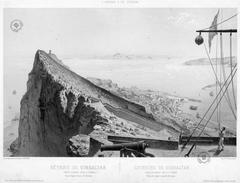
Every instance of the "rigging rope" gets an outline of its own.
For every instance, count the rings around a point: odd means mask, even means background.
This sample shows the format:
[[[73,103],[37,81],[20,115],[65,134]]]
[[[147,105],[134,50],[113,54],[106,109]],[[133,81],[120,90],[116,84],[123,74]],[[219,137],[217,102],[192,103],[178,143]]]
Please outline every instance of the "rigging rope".
[[[221,64],[223,76],[224,82],[226,79],[226,73],[224,65],[224,59],[223,50],[223,46],[222,33],[220,33],[220,40],[221,54]],[[227,95],[226,95],[228,99],[231,106],[232,111],[233,109],[232,104],[230,98],[230,96],[228,90],[226,92]]]
[[[232,76],[231,79],[227,85],[224,91],[223,90],[223,94],[218,102],[211,115],[206,123],[198,136],[199,137],[200,137],[206,127],[214,113],[222,99],[227,90],[227,89],[231,83],[231,82],[233,79],[233,78]],[[192,146],[189,151],[185,156],[186,157],[188,157],[190,154],[194,146],[196,146],[196,141]],[[236,74],[237,69],[236,69],[233,74],[233,76]]]
[[[206,46],[204,42],[204,44],[205,50],[207,54],[209,60],[214,74],[217,82],[219,86],[220,88],[221,86],[221,84],[218,78],[217,74],[214,69],[212,61],[209,54]],[[234,111],[230,102],[226,96],[225,97],[225,98],[234,117],[236,120],[236,115]],[[220,118],[220,111],[219,113],[219,120]]]
[[[221,66],[222,66],[223,53],[222,44],[222,33],[220,33],[220,55],[219,70],[220,84],[222,83],[222,72],[223,70]],[[219,122],[218,120],[219,126],[219,131],[221,128],[221,102],[218,107],[219,113]],[[231,110],[235,117],[235,114],[232,108],[232,106],[230,102],[230,100],[225,94],[225,98]],[[223,12],[224,11],[220,10],[221,18],[221,23],[223,20]],[[222,23],[220,26],[220,29],[222,29]],[[225,80],[225,79],[223,80],[224,82]]]
[[[237,16],[238,14],[239,13],[235,14],[227,19],[226,19],[223,21],[219,22],[219,23],[204,29],[200,29],[203,30],[207,30],[211,28],[221,24]]]
[[[230,33],[230,61],[231,73],[232,71],[232,33]],[[233,79],[232,81],[232,91],[234,103],[235,109],[237,109],[236,100],[235,91],[234,93],[234,88]]]
[[[203,120],[206,116],[207,114],[210,110],[213,105],[217,99],[218,97],[221,93],[223,89],[231,75],[230,74],[224,83],[220,88],[220,90],[218,94],[216,96],[211,104],[208,108],[204,115],[201,119],[199,123],[197,125],[192,132],[183,146],[182,146],[181,150],[182,152],[185,147],[189,142],[194,133],[198,127],[199,127]],[[233,69],[233,71],[236,67],[236,64]],[[223,94],[221,98],[224,96]]]
[[[215,70],[216,68],[216,73],[218,73],[218,38],[219,38],[217,33],[216,46],[216,55],[215,60],[216,58],[216,67]],[[219,113],[220,115],[219,110],[219,108],[217,108],[217,122],[221,121],[220,120],[220,118]],[[218,92],[218,80],[216,77],[216,95]],[[220,131],[221,126],[219,122],[218,125]],[[205,49],[206,51],[206,47],[205,45]],[[211,60],[210,58],[210,62],[211,64]],[[208,52],[207,53],[208,55]],[[218,100],[217,101],[218,103]]]

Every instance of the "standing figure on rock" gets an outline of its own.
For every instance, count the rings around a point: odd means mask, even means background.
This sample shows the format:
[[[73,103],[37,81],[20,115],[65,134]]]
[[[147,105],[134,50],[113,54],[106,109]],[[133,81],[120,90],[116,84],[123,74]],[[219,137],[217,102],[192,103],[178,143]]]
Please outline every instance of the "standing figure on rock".
[[[225,131],[225,127],[223,127],[219,134],[219,139],[218,150],[223,151],[224,149],[224,141]]]

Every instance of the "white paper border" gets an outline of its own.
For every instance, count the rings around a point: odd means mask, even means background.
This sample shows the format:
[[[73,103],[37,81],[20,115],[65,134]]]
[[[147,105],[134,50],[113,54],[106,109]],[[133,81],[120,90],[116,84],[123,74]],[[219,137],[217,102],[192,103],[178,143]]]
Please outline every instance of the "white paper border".
[[[239,155],[239,146],[237,146],[237,158],[211,158],[211,161],[207,164],[200,164],[197,160],[197,158],[153,158],[143,159],[139,158],[135,159],[105,158],[32,158],[26,159],[20,158],[3,158],[3,133],[1,133],[0,146],[1,155],[0,170],[0,181],[3,182],[19,177],[29,179],[44,180],[44,182],[65,182],[62,180],[63,176],[62,170],[52,171],[50,167],[53,165],[78,165],[106,165],[106,170],[101,172],[94,178],[88,180],[78,179],[65,181],[68,182],[203,182],[208,179],[221,180],[240,182],[240,177],[239,170],[240,166]],[[30,1],[11,0],[13,1],[9,1],[1,2],[0,16],[1,20],[0,38],[1,42],[0,47],[1,62],[0,71],[3,74],[3,8],[239,8],[240,2],[236,0],[216,0],[212,1],[206,0],[179,1],[175,0],[162,1],[152,0],[145,1],[141,0],[137,1],[140,3],[115,3],[117,4],[102,3],[105,1],[48,1],[44,0]],[[191,167],[188,171],[179,170],[178,173],[177,178],[167,179],[156,179],[146,178],[144,175],[145,171],[136,170],[136,166],[141,166],[139,165],[153,166],[182,165]],[[3,89],[1,89],[0,94],[1,98],[0,105],[0,114],[2,121],[0,124],[1,132],[3,132]],[[239,126],[237,121],[237,143],[239,139]],[[3,88],[3,77],[0,78],[1,86]],[[239,74],[237,74],[238,80],[239,82]],[[238,98],[238,108],[239,106],[239,96]],[[239,17],[238,19],[238,28],[239,26]],[[238,38],[238,46],[240,41]],[[239,57],[239,50],[238,52],[238,59]]]

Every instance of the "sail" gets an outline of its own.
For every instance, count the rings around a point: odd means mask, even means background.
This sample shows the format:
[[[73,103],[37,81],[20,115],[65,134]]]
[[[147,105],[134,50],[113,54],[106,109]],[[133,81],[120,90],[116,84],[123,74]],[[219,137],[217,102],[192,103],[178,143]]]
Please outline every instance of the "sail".
[[[217,24],[219,12],[219,9],[217,13],[218,14],[216,14],[212,23],[209,29],[210,30],[217,30]],[[217,36],[217,33],[215,32],[209,32],[208,40],[209,46],[209,53],[211,50],[211,45],[212,39],[213,39],[216,34]]]

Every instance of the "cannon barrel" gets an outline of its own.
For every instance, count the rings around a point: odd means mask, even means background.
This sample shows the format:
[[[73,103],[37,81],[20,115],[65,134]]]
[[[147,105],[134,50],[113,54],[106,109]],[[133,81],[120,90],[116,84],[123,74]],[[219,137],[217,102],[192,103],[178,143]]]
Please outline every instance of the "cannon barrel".
[[[110,145],[102,145],[100,150],[103,151],[120,151],[122,149],[126,148],[142,152],[144,152],[146,147],[148,147],[148,143],[147,145],[144,141],[140,142],[135,142],[129,143],[125,143]]]

